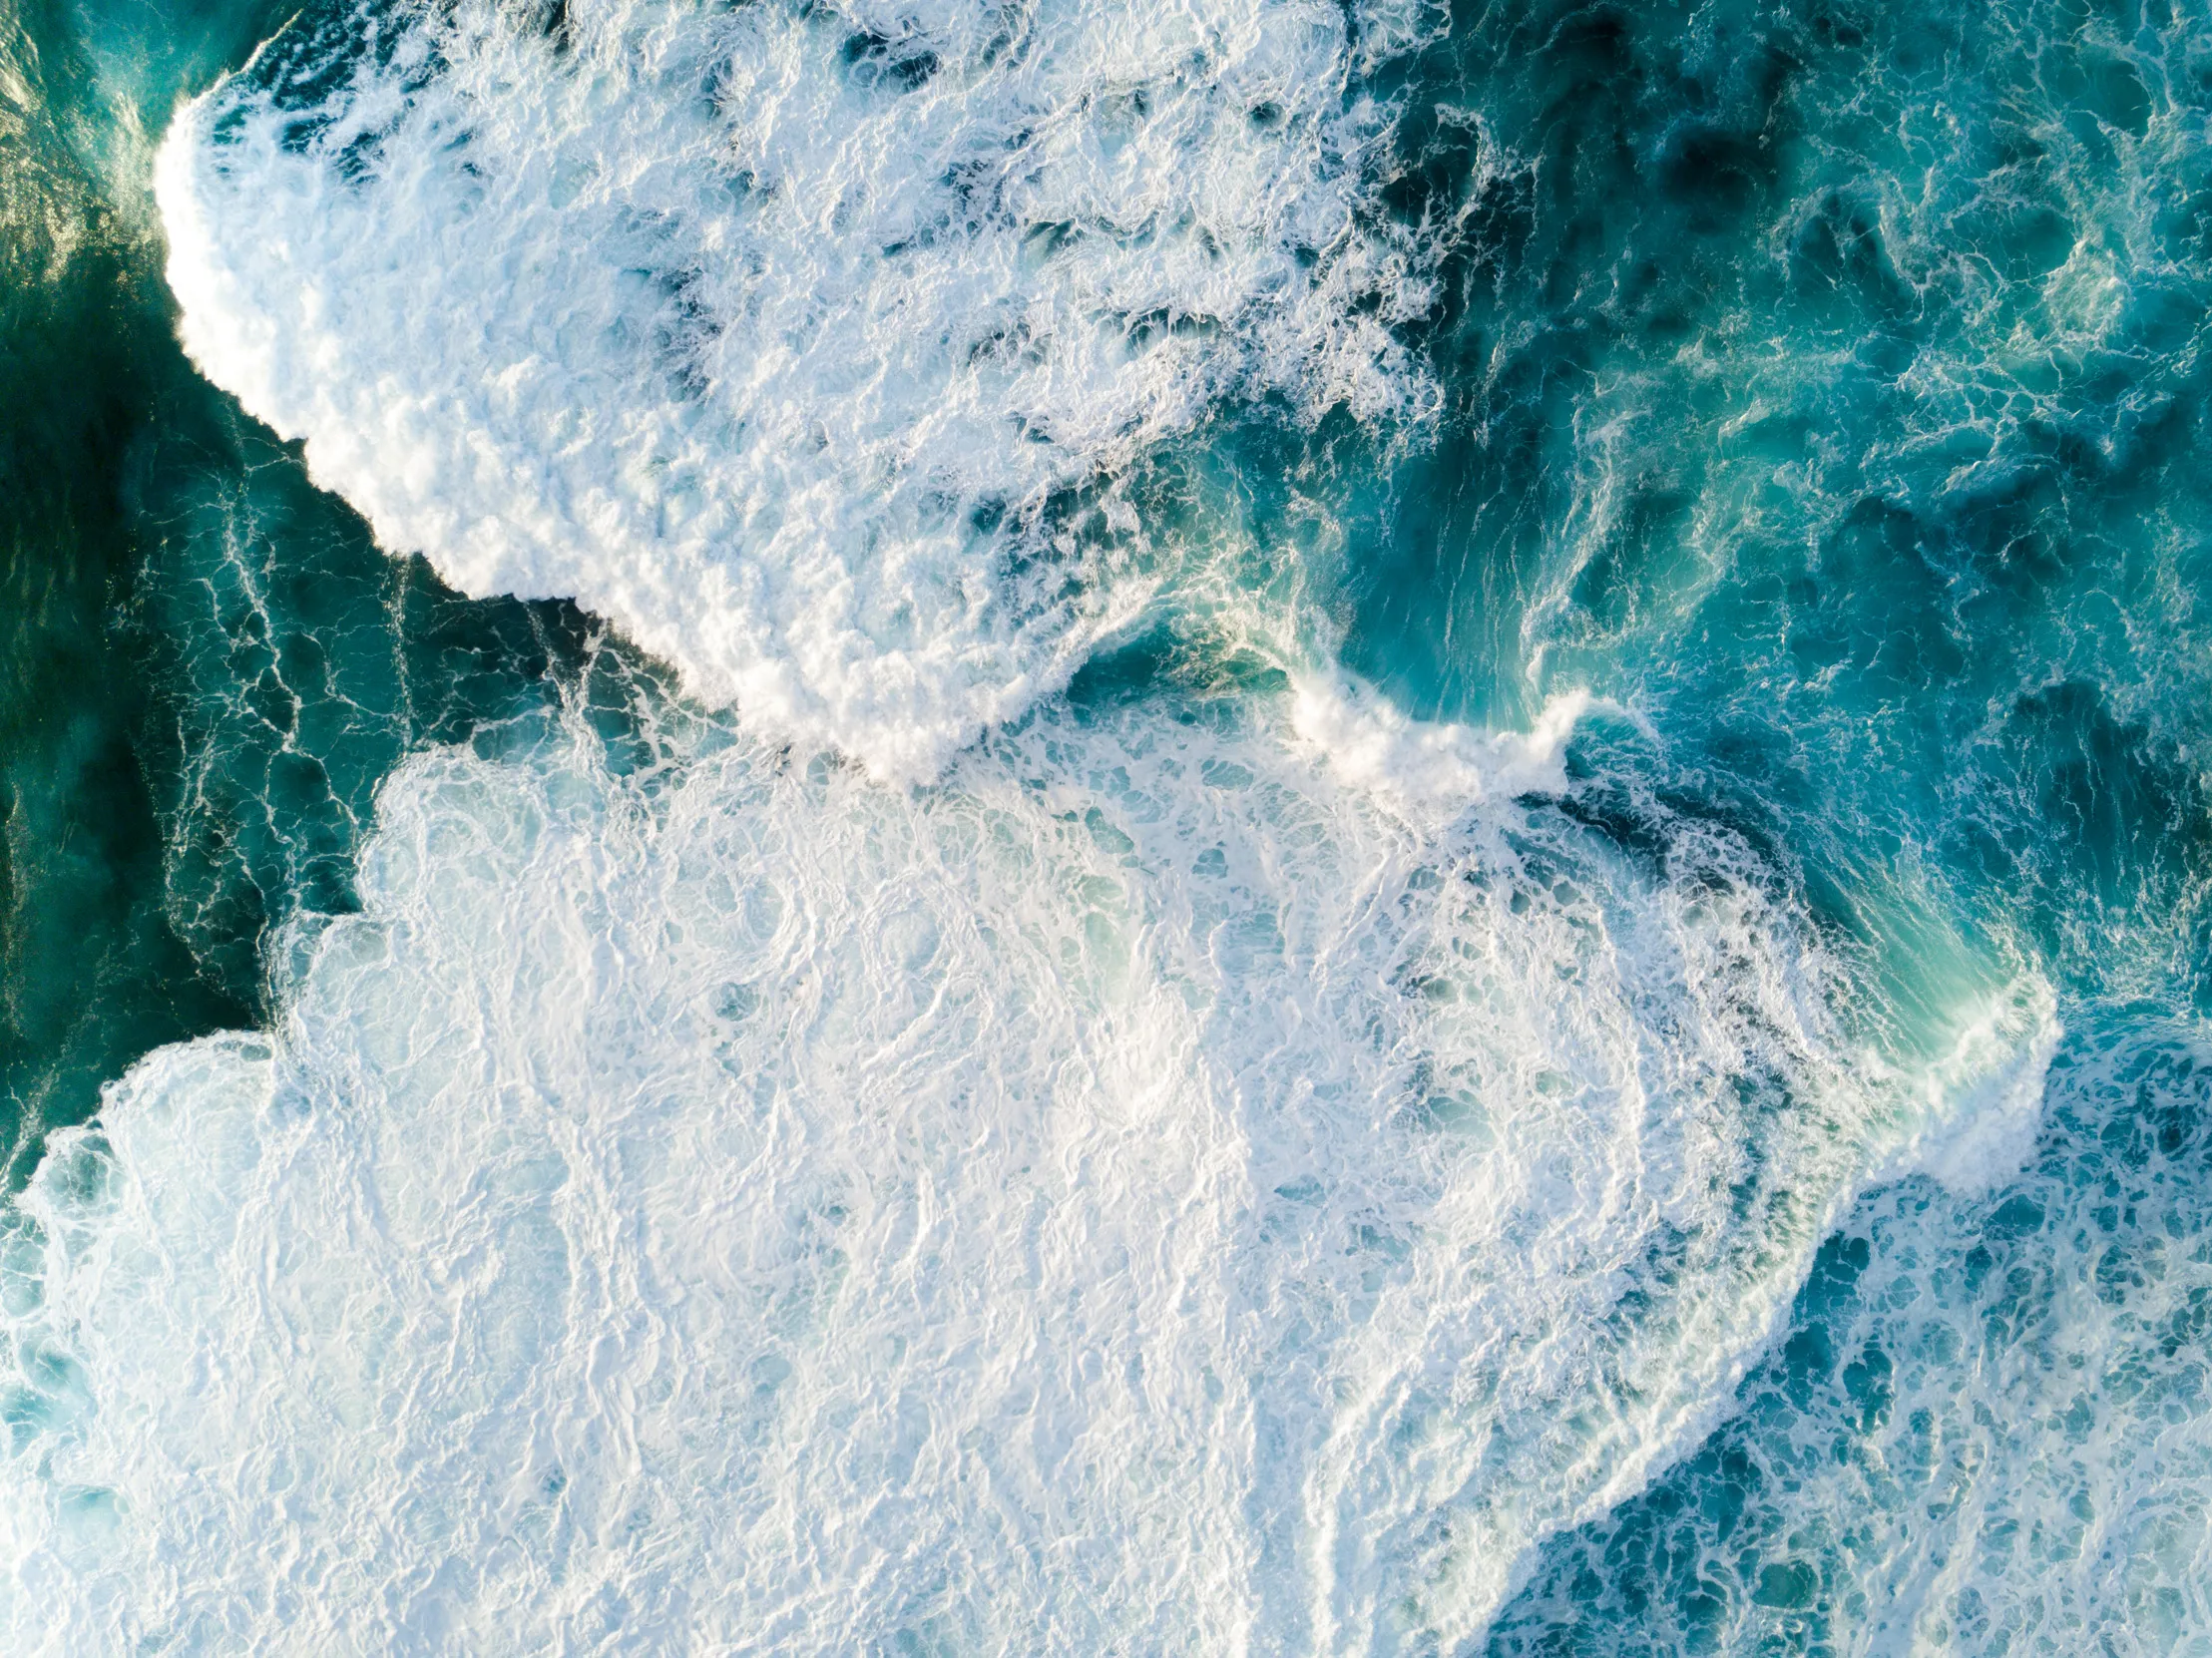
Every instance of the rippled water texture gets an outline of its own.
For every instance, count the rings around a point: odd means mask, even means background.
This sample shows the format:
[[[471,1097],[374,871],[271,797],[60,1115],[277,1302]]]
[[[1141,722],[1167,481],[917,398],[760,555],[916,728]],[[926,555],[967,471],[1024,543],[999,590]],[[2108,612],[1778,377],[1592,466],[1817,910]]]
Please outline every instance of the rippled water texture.
[[[10,1650],[1596,1653],[2212,1653],[2212,1088],[2205,315],[2212,292],[2212,14],[2169,3],[1448,5],[1300,0],[317,2],[304,9],[54,5],[0,11],[1,1103],[0,1631]]]

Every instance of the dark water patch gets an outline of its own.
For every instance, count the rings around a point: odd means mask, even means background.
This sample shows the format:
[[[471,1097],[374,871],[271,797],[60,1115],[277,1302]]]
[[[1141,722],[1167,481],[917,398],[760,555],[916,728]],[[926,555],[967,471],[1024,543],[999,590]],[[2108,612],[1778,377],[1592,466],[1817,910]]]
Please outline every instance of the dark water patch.
[[[461,740],[481,726],[544,711],[581,678],[597,631],[572,606],[461,599],[418,560],[387,557],[350,509],[311,487],[295,454],[211,392],[149,445],[133,490],[148,560],[133,616],[157,704],[140,742],[165,830],[164,899],[173,924],[203,965],[244,1007],[265,1013],[264,959],[271,933],[296,917],[350,912],[355,854],[372,828],[375,790],[403,756],[420,745]]]
[[[863,87],[885,86],[901,92],[915,91],[928,83],[941,67],[938,54],[906,37],[896,38],[864,31],[848,36],[840,51],[840,58],[855,83]]]
[[[0,690],[0,1159],[12,1179],[44,1126],[83,1117],[102,1082],[148,1046],[239,1018],[240,1006],[203,973],[168,924],[159,899],[163,843],[134,741],[151,708],[148,684],[119,626],[141,557],[122,491],[123,458],[160,403],[168,324],[143,248],[103,196],[90,162],[99,150],[89,71],[54,11],[34,6],[0,17],[0,62],[9,92],[0,102],[0,626],[7,672]]]
[[[1699,491],[1702,459],[1675,446],[1653,446],[1623,484],[1635,502],[1601,501],[1588,462],[1607,383],[1639,355],[1680,349],[1744,286],[1743,247],[1767,220],[1791,124],[1790,88],[1801,69],[1787,28],[1755,13],[1713,15],[1693,29],[1687,9],[1545,6],[1513,13],[1470,12],[1420,68],[1385,199],[1398,214],[1446,238],[1439,303],[1420,337],[1445,372],[1452,414],[1439,443],[1400,479],[1404,509],[1363,563],[1355,584],[1351,662],[1414,705],[1478,718],[1523,719],[1533,710],[1529,650],[1545,611],[1578,575],[1562,555],[1579,540],[1652,539],[1650,517],[1680,513]],[[1582,589],[1617,623],[1637,577],[1601,552],[1602,569]],[[1688,407],[1668,411],[1677,431],[1697,416],[1697,388]]]
[[[129,19],[34,8],[9,15],[0,50],[26,99],[0,106],[0,527],[7,678],[0,690],[0,1151],[10,1183],[26,1177],[47,1131],[89,1116],[102,1087],[151,1046],[267,1017],[272,947],[285,923],[351,909],[353,863],[383,778],[411,748],[497,728],[589,691],[599,631],[569,606],[462,601],[417,562],[387,558],[348,509],[309,486],[298,459],[196,376],[178,348],[150,212],[120,133],[130,120],[157,127],[174,100],[245,55],[269,24],[265,10],[182,7]]]

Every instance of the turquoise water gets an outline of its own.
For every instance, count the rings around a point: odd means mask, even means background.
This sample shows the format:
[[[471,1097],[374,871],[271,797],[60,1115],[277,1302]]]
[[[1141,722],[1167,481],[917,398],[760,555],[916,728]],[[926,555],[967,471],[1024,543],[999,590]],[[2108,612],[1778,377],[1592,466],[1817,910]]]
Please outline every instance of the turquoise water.
[[[2169,4],[1221,7],[1200,26],[1066,6],[583,6],[21,9],[0,36],[0,500],[9,602],[0,1054],[11,1176],[0,1624],[52,1649],[362,1648],[1880,1653],[2212,1651],[2212,1078],[2205,319],[2212,296],[2212,14]]]
[[[11,1165],[21,1178],[44,1130],[89,1116],[103,1083],[150,1046],[265,1015],[264,936],[292,912],[348,909],[351,861],[378,781],[413,743],[451,739],[541,702],[547,673],[574,658],[589,624],[576,616],[460,601],[421,567],[378,552],[351,513],[305,484],[295,460],[196,376],[175,346],[157,227],[143,190],[143,129],[255,45],[266,13],[148,13],[124,19],[33,7],[9,20],[9,62],[22,96],[9,107],[8,290],[10,626],[5,1070]]]

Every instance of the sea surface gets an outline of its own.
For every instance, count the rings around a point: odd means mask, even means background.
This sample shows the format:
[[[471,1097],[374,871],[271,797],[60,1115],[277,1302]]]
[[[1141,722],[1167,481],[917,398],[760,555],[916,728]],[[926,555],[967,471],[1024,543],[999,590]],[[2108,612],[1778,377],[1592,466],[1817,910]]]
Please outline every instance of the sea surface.
[[[2162,0],[0,0],[0,1649],[12,1653],[2212,1654],[2212,9]]]

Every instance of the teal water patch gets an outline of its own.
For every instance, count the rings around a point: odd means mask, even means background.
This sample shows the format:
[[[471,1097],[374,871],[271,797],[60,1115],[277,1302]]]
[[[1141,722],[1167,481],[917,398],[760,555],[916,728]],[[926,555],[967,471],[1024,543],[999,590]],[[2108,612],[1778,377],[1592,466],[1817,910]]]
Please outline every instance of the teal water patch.
[[[2199,602],[2206,571],[2205,407],[2207,31],[2197,11],[2150,6],[1878,7],[1824,4],[1469,11],[1420,69],[1452,90],[1419,93],[1390,195],[1407,221],[1457,227],[1431,329],[1454,409],[1436,447],[1401,473],[1386,530],[1357,562],[1348,658],[1416,708],[1516,720],[1561,684],[1585,684],[1643,710],[1684,768],[1751,802],[1797,854],[1853,889],[1872,871],[1913,864],[1977,925],[2131,994],[2178,973],[2196,998],[2208,819],[2198,774],[2207,686]],[[2157,948],[2131,919],[2157,910]]]
[[[7,681],[0,703],[0,1154],[15,1180],[27,1175],[46,1132],[90,1115],[105,1084],[153,1045],[265,1018],[270,944],[287,921],[352,909],[352,859],[383,777],[413,745],[485,734],[556,700],[555,678],[584,684],[596,630],[569,608],[460,600],[415,561],[395,561],[375,547],[353,513],[309,485],[298,460],[192,372],[179,350],[146,189],[143,142],[173,102],[248,52],[268,22],[265,7],[108,14],[35,7],[10,13],[0,44],[16,92],[0,110],[0,548],[5,548]]]
[[[2135,1010],[2069,1044],[2052,1065],[2043,1142],[2025,1176],[1981,1202],[1966,1202],[1912,1180],[1865,1199],[1824,1248],[1778,1349],[1744,1387],[1733,1420],[1674,1470],[1605,1519],[1560,1539],[1488,1642],[1492,1656],[1926,1650],[2020,1653],[2195,1651],[2212,1617],[2202,1556],[2212,1499],[2212,1452],[2202,1432],[2212,1378],[2206,1113],[2212,1080],[2201,1033]]]
[[[0,1155],[22,1152],[48,1123],[82,1118],[103,1082],[149,1045],[244,1017],[244,1005],[203,975],[167,923],[162,898],[163,841],[134,742],[150,712],[149,685],[121,624],[141,556],[122,491],[130,445],[153,418],[171,348],[160,286],[145,249],[108,201],[93,165],[102,116],[87,65],[55,8],[27,7],[0,16],[7,94],[0,98],[0,560],[4,560],[6,679],[0,698],[0,765],[5,765],[0,880]]]
[[[276,934],[296,919],[351,913],[354,854],[372,826],[376,788],[405,754],[422,744],[481,739],[496,746],[502,729],[544,713],[586,677],[598,629],[569,607],[460,599],[416,560],[394,560],[376,547],[355,515],[309,484],[296,458],[222,399],[207,394],[190,421],[172,420],[151,448],[134,493],[148,560],[133,618],[160,703],[140,742],[164,828],[164,902],[169,920],[201,965],[256,1012],[264,1008],[267,951]]]

